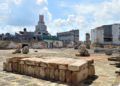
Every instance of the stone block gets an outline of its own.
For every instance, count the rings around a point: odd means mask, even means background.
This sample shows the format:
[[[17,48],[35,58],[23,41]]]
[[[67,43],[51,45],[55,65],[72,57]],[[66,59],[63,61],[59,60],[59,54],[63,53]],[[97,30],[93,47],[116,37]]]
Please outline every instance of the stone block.
[[[71,83],[72,81],[72,72],[70,71],[66,71],[66,81],[67,83]]]
[[[18,68],[18,72],[21,74],[24,74],[24,69],[23,71],[24,67],[24,64],[19,64]]]
[[[68,69],[68,65],[59,65],[59,69],[66,70]]]
[[[82,69],[80,68],[87,65],[87,61],[83,60],[78,60],[80,61],[77,61],[73,63],[68,66],[68,70],[73,71],[82,71],[79,69]]]
[[[50,78],[50,70],[51,69],[47,68],[45,70],[46,79],[49,80]]]
[[[45,68],[44,67],[40,67],[40,78],[45,79]]]
[[[59,69],[64,70],[68,70],[68,65],[76,61],[74,61],[74,60],[69,58],[69,59],[66,60],[65,58],[60,58],[62,59],[58,60],[57,64],[59,64]]]
[[[2,69],[8,72],[12,72],[12,64],[10,63],[3,62],[5,63],[3,63],[4,69]]]
[[[7,70],[8,72],[12,72],[12,63],[7,63]]]
[[[79,72],[72,72],[72,83],[74,84],[79,83],[88,77],[88,69],[85,69]]]
[[[32,76],[34,76],[34,70],[35,72],[34,67],[35,66],[32,66],[28,65],[27,68],[27,75]]]
[[[61,82],[65,82],[66,77],[65,73],[66,75],[65,70],[59,70],[59,79]]]
[[[3,62],[3,71],[6,71],[7,63],[5,62]]]
[[[35,61],[26,60],[25,63],[25,64],[33,66],[35,66]]]
[[[18,62],[13,62],[12,65],[12,72],[13,72],[17,73],[18,71]]]
[[[6,62],[18,62],[22,59],[26,58],[30,58],[28,57],[14,57],[6,59]]]
[[[24,68],[23,70],[25,75],[28,75],[28,65],[24,65],[23,69]]]
[[[55,76],[54,77],[57,82],[59,79],[59,70],[57,69],[55,69],[55,74],[54,72]]]
[[[42,77],[40,75],[40,67],[36,67],[38,66],[34,67],[34,74],[35,72],[34,76],[38,78]]]
[[[86,60],[88,64],[88,66],[93,64],[94,62],[94,60],[92,59],[87,58]]]
[[[95,69],[94,65],[92,65],[88,67],[88,76],[91,76],[95,75]]]
[[[53,58],[49,59],[45,58],[44,59],[38,58],[22,58],[21,60],[21,57],[13,57],[15,58],[10,58],[10,59],[3,63],[3,70],[10,72],[13,72],[27,75],[39,78],[50,80],[59,81],[64,82],[71,83],[75,84],[80,82],[85,79],[89,76],[91,76],[95,74],[95,70],[94,65],[91,65],[95,62],[91,59],[87,59],[83,60],[79,59],[70,59],[69,57],[66,61],[66,58]]]
[[[80,53],[77,53],[74,55],[79,56],[80,56]]]
[[[48,63],[48,67],[52,69],[57,69],[58,68],[58,64],[54,63]]]
[[[40,61],[40,67],[42,67],[47,68],[48,66],[48,64],[42,61],[41,63]]]
[[[55,79],[55,73],[54,75],[55,71],[55,70],[56,69],[50,68],[49,72],[50,70],[50,79],[53,80]]]

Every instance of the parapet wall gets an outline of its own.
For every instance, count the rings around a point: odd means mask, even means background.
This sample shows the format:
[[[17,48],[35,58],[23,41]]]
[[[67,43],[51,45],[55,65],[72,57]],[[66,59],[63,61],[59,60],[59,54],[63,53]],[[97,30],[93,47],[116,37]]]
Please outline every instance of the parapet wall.
[[[4,67],[3,65],[3,70],[9,72],[17,73],[26,75],[35,77],[47,80],[61,81],[62,82],[71,83],[75,84],[80,82],[86,79],[87,77],[92,76],[95,74],[95,71],[93,63],[94,61],[90,59],[88,60],[68,59],[70,58],[52,58],[50,59],[46,58],[44,59],[40,58],[36,58],[20,57],[12,57],[14,58],[10,58],[6,60],[7,61],[3,63]]]

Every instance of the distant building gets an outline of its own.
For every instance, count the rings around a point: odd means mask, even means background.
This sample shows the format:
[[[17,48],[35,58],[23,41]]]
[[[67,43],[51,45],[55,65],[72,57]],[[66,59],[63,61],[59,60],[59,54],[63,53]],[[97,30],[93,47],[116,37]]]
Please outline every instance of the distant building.
[[[57,33],[57,36],[59,40],[63,42],[63,46],[66,47],[71,46],[69,45],[74,46],[74,44],[79,42],[79,30],[72,30],[70,31]]]
[[[94,29],[91,30],[91,39],[92,43],[103,44],[107,44],[120,45],[120,24],[113,24],[109,25],[104,25],[100,27],[98,27]]]
[[[44,47],[45,49],[47,43],[47,47],[50,48],[54,48],[58,47],[58,48],[62,47],[62,45],[61,40],[60,42],[57,36],[53,36],[49,34],[47,30],[47,26],[45,24],[44,19],[44,15],[39,15],[39,18],[38,25],[36,25],[35,30],[36,31],[30,32],[26,30],[28,29],[24,28],[23,31],[19,31],[19,33],[15,33],[15,35],[13,35],[9,33],[4,34],[0,34],[0,40],[9,41],[11,41],[21,43],[25,43],[29,44],[31,43],[33,44],[33,48],[37,47],[38,48],[42,48]]]
[[[35,30],[35,34],[44,35],[48,35],[49,34],[47,30],[47,26],[45,24],[44,20],[44,16],[43,15],[39,15],[39,18],[38,25],[36,25]]]
[[[4,35],[5,34],[0,34],[0,40],[17,41],[15,42],[30,42],[34,40],[38,41],[42,41],[46,39],[53,40],[57,40],[59,39],[55,36],[51,36],[48,32],[47,30],[47,26],[45,24],[44,19],[44,15],[39,15],[39,18],[38,25],[36,25],[35,30],[34,32],[30,32],[26,30],[28,29],[24,28],[23,31],[19,31],[19,33],[15,33],[15,35],[9,34],[11,33],[7,33]]]
[[[26,28],[25,27],[23,31],[19,31],[19,33],[15,33],[15,37],[14,41],[23,42],[31,42],[33,40],[35,40],[34,36],[35,38],[34,32],[28,32]]]

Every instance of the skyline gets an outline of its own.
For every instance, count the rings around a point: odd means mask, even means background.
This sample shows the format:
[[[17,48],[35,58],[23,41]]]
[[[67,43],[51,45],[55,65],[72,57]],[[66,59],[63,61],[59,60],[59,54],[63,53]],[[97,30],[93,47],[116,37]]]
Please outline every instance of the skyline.
[[[39,14],[43,14],[45,17],[45,22],[48,28],[48,30],[51,34],[55,35],[57,32],[61,32],[66,31],[73,29],[79,29],[80,31],[80,39],[83,40],[85,39],[85,34],[86,32],[90,32],[90,30],[95,28],[99,26],[107,24],[120,23],[120,9],[119,11],[120,5],[120,0],[73,0],[61,0],[57,1],[53,0],[1,0],[0,3],[0,33],[4,33],[8,32],[13,33],[17,32],[21,30],[25,27],[29,30],[27,31],[34,31],[35,29],[35,24],[36,26],[39,19]]]

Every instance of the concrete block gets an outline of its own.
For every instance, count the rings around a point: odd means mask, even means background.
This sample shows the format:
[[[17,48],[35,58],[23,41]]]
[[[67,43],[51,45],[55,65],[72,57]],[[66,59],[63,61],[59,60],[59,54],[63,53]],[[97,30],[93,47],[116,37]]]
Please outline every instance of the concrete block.
[[[24,67],[24,64],[19,64],[18,69],[18,73],[23,74],[24,74],[24,69],[23,71]]]
[[[63,82],[65,82],[66,75],[65,74],[65,70],[60,70],[59,73],[59,80]]]
[[[73,84],[78,83],[79,83],[88,77],[88,69],[85,69],[85,70],[78,72],[72,72],[72,83],[75,83]]]
[[[16,58],[10,58],[10,59],[3,63],[3,70],[10,72],[13,72],[27,75],[39,78],[50,80],[65,82],[69,83],[73,83],[75,84],[80,82],[85,79],[89,76],[91,76],[95,74],[95,70],[94,65],[92,65],[94,61],[90,59],[83,60],[79,59],[69,59],[69,57],[66,61],[66,58],[53,58],[49,59],[45,58],[44,59],[38,58],[22,58],[24,59]]]
[[[48,66],[48,64],[44,62],[40,62],[40,67],[42,67],[47,68]]]
[[[3,62],[3,71],[6,71],[7,66],[7,62]]]
[[[3,69],[8,72],[12,72],[12,63],[5,63],[3,64],[5,68]]]
[[[55,69],[55,74],[54,72],[55,76],[55,80],[58,81],[59,79],[59,70],[57,69]]]
[[[34,66],[28,65],[27,68],[27,75],[32,76],[34,76],[34,70],[35,72]]]
[[[16,73],[18,72],[18,62],[13,62],[12,65],[12,71]]]
[[[95,75],[95,69],[94,65],[92,65],[88,67],[88,76],[91,76]]]
[[[56,69],[50,68],[49,72],[50,70],[50,79],[53,80],[55,79],[55,73],[54,75],[55,71],[55,70]]]
[[[34,74],[35,72],[34,76],[38,78],[40,78],[41,77],[40,72],[40,67],[36,67],[38,66],[34,67]]]
[[[47,68],[45,70],[46,79],[49,80],[50,78],[50,70],[51,69]]]
[[[45,68],[44,67],[40,67],[40,78],[45,79]]]
[[[59,65],[59,69],[66,70],[68,69],[68,65]]]
[[[73,63],[68,66],[68,70],[73,71],[80,71],[81,67],[85,66],[86,64],[87,66],[87,61],[83,60],[79,60],[81,61],[77,61]]]
[[[28,65],[24,65],[23,69],[24,68],[23,70],[25,75],[29,75],[28,72]]]
[[[72,72],[70,71],[66,71],[66,81],[67,83],[71,83],[72,81]]]
[[[54,63],[48,63],[48,67],[52,69],[57,69],[58,68],[58,64]]]
[[[35,61],[26,60],[25,63],[27,65],[35,66]]]

